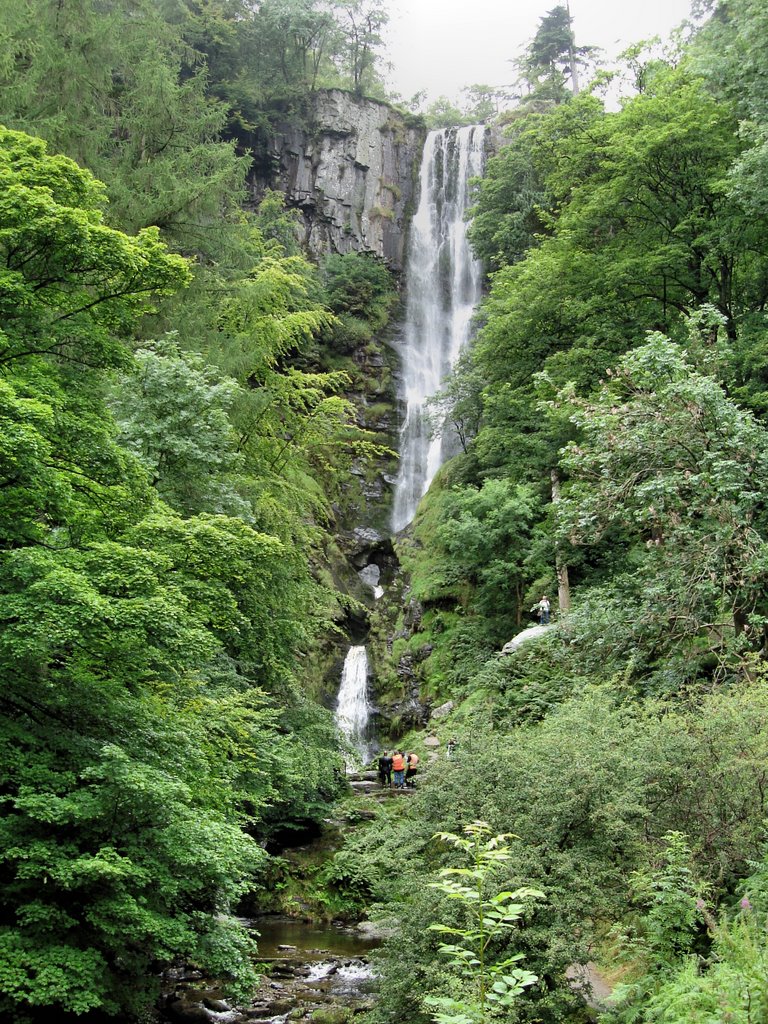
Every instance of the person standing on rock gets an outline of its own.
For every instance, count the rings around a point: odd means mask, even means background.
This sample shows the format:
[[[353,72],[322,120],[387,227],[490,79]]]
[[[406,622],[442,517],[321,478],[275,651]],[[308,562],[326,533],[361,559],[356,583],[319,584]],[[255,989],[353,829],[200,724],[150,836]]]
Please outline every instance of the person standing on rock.
[[[414,779],[419,761],[418,755],[414,753],[410,753],[406,755],[406,762],[405,785],[408,787],[412,788],[416,785]]]
[[[381,787],[391,787],[392,779],[393,758],[390,752],[384,751],[379,758],[378,763],[378,774]]]
[[[538,613],[540,624],[545,625],[549,624],[550,618],[550,603],[547,596],[543,595],[541,599],[535,607],[538,611]]]
[[[395,751],[392,758],[392,767],[394,779],[394,789],[403,789],[405,785],[404,779],[405,775],[405,766],[406,768],[405,758],[402,751]]]

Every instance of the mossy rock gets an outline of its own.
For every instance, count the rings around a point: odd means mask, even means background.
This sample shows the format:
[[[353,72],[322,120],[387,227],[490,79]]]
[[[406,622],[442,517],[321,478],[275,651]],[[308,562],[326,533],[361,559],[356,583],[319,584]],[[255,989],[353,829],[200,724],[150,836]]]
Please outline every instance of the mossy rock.
[[[319,1008],[312,1013],[311,1020],[316,1024],[347,1024],[351,1020],[352,1014],[351,1010],[347,1007],[336,1005],[327,1006]]]

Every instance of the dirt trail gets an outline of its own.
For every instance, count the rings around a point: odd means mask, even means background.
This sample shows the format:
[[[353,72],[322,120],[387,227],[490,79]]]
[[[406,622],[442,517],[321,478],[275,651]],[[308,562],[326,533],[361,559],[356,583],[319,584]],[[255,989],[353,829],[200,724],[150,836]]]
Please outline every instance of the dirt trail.
[[[593,962],[588,962],[584,964],[573,964],[566,971],[566,975],[574,989],[581,989],[589,986],[589,994],[585,996],[585,1002],[592,1008],[598,1010],[605,1010],[607,998],[611,995],[612,989]]]

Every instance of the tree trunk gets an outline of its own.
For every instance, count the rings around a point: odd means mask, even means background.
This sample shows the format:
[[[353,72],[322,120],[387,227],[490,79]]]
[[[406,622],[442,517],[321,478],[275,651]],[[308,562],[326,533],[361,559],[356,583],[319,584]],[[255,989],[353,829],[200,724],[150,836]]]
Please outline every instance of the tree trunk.
[[[572,95],[577,96],[580,91],[576,58],[575,45],[575,38],[571,16],[569,0],[566,0],[566,9],[568,17],[569,27],[569,58],[571,73]]]
[[[568,567],[562,556],[562,552],[558,544],[555,553],[558,585],[558,603],[560,616],[568,613],[571,607],[569,577]],[[557,504],[560,500],[560,480],[557,468],[552,468],[551,473],[551,485],[552,503]]]

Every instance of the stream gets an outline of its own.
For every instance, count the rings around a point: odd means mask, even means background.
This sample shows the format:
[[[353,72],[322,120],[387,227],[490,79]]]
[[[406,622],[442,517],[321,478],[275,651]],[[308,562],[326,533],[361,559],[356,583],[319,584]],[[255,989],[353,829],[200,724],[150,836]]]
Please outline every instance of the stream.
[[[371,1008],[376,985],[366,954],[380,943],[358,928],[319,923],[309,923],[278,915],[269,915],[247,922],[259,936],[257,962],[264,966],[265,972],[252,999],[244,1006],[228,1002],[216,984],[193,971],[179,971],[169,980],[173,989],[167,994],[162,1020],[176,1024],[193,1021],[228,1024],[245,1024],[249,1022],[276,1024],[312,1018],[325,1024],[344,1024],[350,1014]]]

